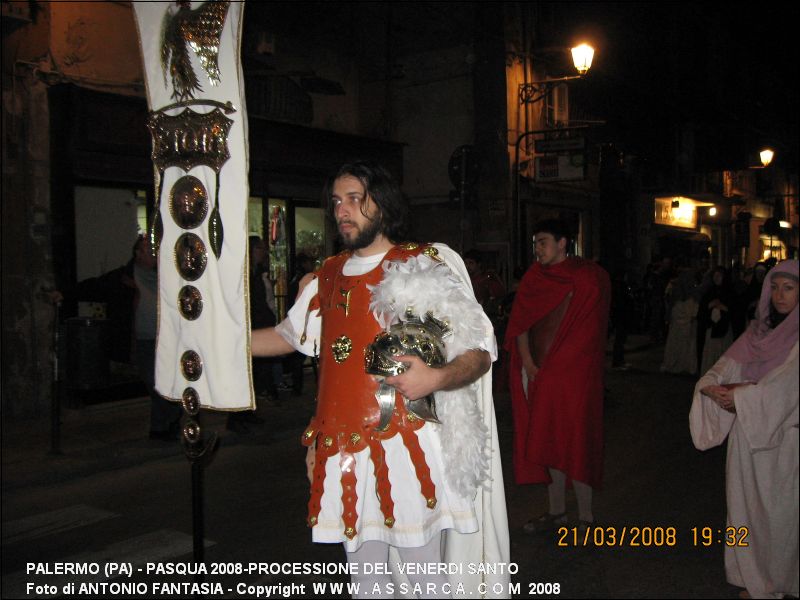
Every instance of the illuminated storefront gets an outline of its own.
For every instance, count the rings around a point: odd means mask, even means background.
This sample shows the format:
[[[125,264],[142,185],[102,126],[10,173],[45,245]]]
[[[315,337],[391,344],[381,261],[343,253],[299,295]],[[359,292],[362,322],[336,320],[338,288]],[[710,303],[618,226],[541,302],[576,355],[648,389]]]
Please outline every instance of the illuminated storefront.
[[[719,238],[714,229],[706,222],[709,210],[714,207],[714,203],[682,196],[664,196],[653,198],[652,226],[649,230],[650,260],[656,260],[667,257],[689,266],[704,266],[714,259],[716,252],[713,248],[715,238]]]

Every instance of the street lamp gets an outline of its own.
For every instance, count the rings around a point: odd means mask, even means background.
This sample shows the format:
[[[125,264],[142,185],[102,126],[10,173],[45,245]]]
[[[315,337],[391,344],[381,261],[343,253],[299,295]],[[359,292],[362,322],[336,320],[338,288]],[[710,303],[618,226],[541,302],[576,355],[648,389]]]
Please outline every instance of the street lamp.
[[[589,45],[584,43],[570,49],[574,66],[579,75],[568,76],[519,84],[519,104],[532,104],[540,101],[550,95],[557,85],[569,81],[582,78],[591,67],[594,54],[594,49]],[[540,133],[545,133],[550,130],[528,130],[519,135],[515,144],[514,167],[514,200],[513,207],[516,225],[516,258],[517,266],[522,266],[525,260],[526,252],[524,239],[526,234],[526,224],[521,205],[520,193],[519,156],[521,142],[528,137]],[[584,129],[586,126],[562,128],[561,131],[572,129]]]
[[[757,165],[748,167],[750,169],[764,169],[768,167],[774,159],[775,153],[773,150],[767,147],[761,150],[759,154],[761,165]]]
[[[590,69],[594,53],[594,49],[586,43],[584,43],[570,49],[573,59],[573,64],[580,75],[584,75]]]
[[[769,256],[772,257],[772,238],[777,237],[780,241],[781,233],[781,220],[774,215],[779,202],[784,199],[780,197],[775,197],[772,202],[772,215],[764,223],[763,230],[769,237]],[[770,148],[765,148],[757,154],[761,160],[762,168],[766,169],[775,157],[775,152]],[[781,213],[783,213],[783,206],[781,206]],[[765,253],[764,258],[768,258]]]
[[[578,71],[579,75],[568,76],[525,83],[519,85],[519,98],[520,104],[531,104],[540,101],[549,95],[557,84],[572,80],[579,79],[588,72],[591,66],[594,53],[594,49],[586,43],[571,48],[574,68]]]

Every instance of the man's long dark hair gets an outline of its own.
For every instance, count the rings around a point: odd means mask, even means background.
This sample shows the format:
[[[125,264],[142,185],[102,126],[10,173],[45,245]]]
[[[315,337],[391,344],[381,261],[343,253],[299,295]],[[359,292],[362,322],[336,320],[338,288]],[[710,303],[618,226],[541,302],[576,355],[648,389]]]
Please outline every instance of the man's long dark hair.
[[[353,176],[363,184],[366,193],[375,203],[379,210],[380,232],[391,241],[395,243],[405,240],[407,235],[409,214],[408,205],[395,179],[384,167],[373,161],[360,160],[344,164],[328,179],[323,190],[323,202],[331,215],[333,214],[333,206],[331,200],[335,181],[344,176]],[[366,202],[361,205],[361,212],[366,216]]]

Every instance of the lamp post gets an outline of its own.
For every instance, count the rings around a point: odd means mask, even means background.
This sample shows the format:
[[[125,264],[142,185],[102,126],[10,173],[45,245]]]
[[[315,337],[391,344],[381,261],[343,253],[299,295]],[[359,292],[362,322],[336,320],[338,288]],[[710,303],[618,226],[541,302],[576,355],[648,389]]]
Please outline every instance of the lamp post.
[[[785,230],[792,230],[791,223],[786,220],[785,208],[784,203],[786,198],[796,197],[798,193],[774,193],[774,175],[770,174],[768,178],[769,189],[761,194],[765,201],[771,200],[771,216],[766,219],[762,227],[762,231],[768,238],[769,242],[768,256],[762,256],[762,259],[769,258],[774,258],[773,245],[775,237],[782,244],[790,245],[785,236],[792,235]],[[753,166],[749,169],[767,169],[775,157],[775,152],[767,146],[759,152],[759,157],[762,164],[758,166]],[[783,246],[778,246],[781,252],[780,259],[784,258],[783,251]]]
[[[519,84],[519,96],[520,104],[530,104],[535,103],[545,98],[551,94],[556,85],[569,81],[579,79],[587,73],[591,66],[594,54],[594,49],[587,44],[582,44],[570,49],[573,59],[573,64],[579,75],[568,76],[548,79]]]
[[[594,49],[586,43],[571,48],[574,68],[578,71],[578,75],[568,76],[548,79],[519,84],[518,96],[520,104],[535,104],[551,95],[556,86],[566,82],[582,78],[587,73],[591,66],[594,54]],[[538,130],[528,130],[521,133],[516,140],[514,158],[513,215],[516,226],[516,239],[514,245],[516,249],[516,266],[522,266],[526,261],[526,238],[527,227],[525,215],[521,205],[520,193],[519,157],[521,141],[532,135],[553,131],[547,128]],[[561,128],[562,131],[582,129],[586,126]]]
[[[780,220],[776,218],[775,211],[776,205],[780,198],[776,197],[772,199],[772,207],[771,216],[764,221],[763,228],[763,232],[769,237],[769,257],[773,257],[773,237],[780,239]],[[774,151],[770,148],[766,147],[759,152],[759,157],[762,165],[754,168],[761,168],[766,169],[771,163],[775,155]],[[770,191],[772,186],[770,181]]]

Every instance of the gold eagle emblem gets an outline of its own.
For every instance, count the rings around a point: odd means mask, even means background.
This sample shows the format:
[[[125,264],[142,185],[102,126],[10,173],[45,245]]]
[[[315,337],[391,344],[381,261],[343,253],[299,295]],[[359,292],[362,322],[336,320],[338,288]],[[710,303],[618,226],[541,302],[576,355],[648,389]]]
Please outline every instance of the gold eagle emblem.
[[[161,60],[165,83],[169,72],[173,87],[172,97],[180,101],[193,97],[196,93],[203,90],[192,66],[188,47],[196,54],[212,85],[217,85],[220,80],[218,57],[221,36],[230,1],[207,1],[195,9],[191,9],[191,2],[183,0],[178,2],[178,9],[175,13],[167,9],[162,24]]]

